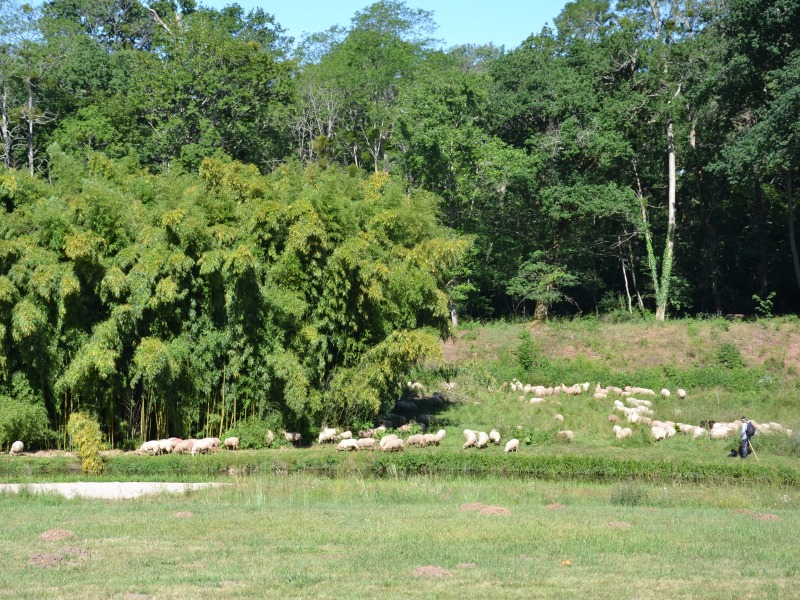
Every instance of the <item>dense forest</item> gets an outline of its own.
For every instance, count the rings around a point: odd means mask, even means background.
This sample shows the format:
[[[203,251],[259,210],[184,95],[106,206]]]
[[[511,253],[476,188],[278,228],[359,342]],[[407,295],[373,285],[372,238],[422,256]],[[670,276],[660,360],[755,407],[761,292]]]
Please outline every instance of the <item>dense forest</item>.
[[[5,208],[0,223],[0,446],[21,436],[35,444],[53,443],[74,409],[95,413],[111,443],[159,435],[223,432],[250,420],[301,430],[320,423],[367,422],[389,406],[409,367],[438,353],[438,341],[459,318],[535,317],[589,315],[615,319],[716,314],[764,315],[796,311],[800,300],[800,266],[795,239],[793,194],[800,158],[800,0],[579,0],[568,2],[554,24],[510,49],[488,45],[439,48],[432,13],[392,0],[377,2],[356,13],[349,24],[293,41],[271,14],[232,5],[217,11],[188,0],[48,0],[39,6],[0,0],[0,197]]]

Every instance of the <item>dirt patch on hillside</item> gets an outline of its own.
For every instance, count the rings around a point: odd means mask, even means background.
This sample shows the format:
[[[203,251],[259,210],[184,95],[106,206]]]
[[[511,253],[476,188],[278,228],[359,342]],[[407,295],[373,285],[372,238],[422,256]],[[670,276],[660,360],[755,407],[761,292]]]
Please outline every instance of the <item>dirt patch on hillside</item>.
[[[768,513],[753,513],[753,518],[757,520],[770,521],[779,521],[783,520],[777,515]]]
[[[173,515],[177,518],[189,518],[193,516],[193,513],[188,511],[184,511],[180,512],[177,512]]]
[[[507,508],[502,506],[486,506],[480,510],[480,514],[491,515],[512,515],[511,511]]]
[[[414,571],[414,575],[420,577],[436,578],[449,577],[453,576],[451,572],[441,567],[433,566],[423,566],[421,567],[417,567]]]
[[[474,502],[470,503],[466,503],[459,506],[459,511],[478,511],[484,508],[484,504],[480,502]]]
[[[52,553],[38,554],[31,557],[28,562],[29,565],[41,568],[53,567],[63,565],[68,566],[72,566],[84,563],[89,558],[89,554],[88,550],[81,548],[65,546],[59,553]]]
[[[54,529],[43,532],[38,538],[45,541],[58,541],[74,537],[76,535],[71,531],[63,529]]]

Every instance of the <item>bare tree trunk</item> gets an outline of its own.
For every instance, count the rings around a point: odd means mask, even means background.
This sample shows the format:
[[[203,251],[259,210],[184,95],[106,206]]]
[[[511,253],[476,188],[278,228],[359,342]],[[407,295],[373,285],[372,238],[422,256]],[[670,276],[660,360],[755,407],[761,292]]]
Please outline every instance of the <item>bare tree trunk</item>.
[[[451,323],[454,330],[458,327],[458,319],[456,306],[452,299],[450,301],[450,307]]]
[[[765,208],[763,193],[759,176],[756,175],[754,189],[755,195],[756,229],[759,257],[758,261],[757,274],[759,282],[759,296],[763,298],[767,297],[769,284],[768,271],[768,245]]]
[[[31,82],[28,82],[28,116],[27,114],[28,122],[28,159],[30,175],[34,177],[35,171],[34,160],[35,156],[34,147],[34,127],[33,104],[33,86]]]
[[[793,199],[792,178],[793,174],[790,170],[787,176],[787,181],[786,185],[787,191],[788,217],[789,225],[789,237],[795,275],[799,288],[800,286],[800,259],[798,255],[795,232]]]
[[[625,261],[622,250],[622,242],[620,237],[618,235],[618,245],[620,262],[621,266],[627,299],[629,313],[633,314],[632,313],[632,297],[630,292],[627,274],[625,266]]]
[[[2,135],[3,151],[3,164],[6,168],[10,168],[11,164],[11,133],[9,124],[8,109],[8,82],[4,78],[3,82],[2,95],[0,99],[0,131]]]
[[[671,274],[674,258],[674,241],[676,225],[676,163],[673,122],[671,116],[667,117],[668,167],[668,221],[666,239],[661,272],[661,281],[656,297],[657,304],[656,309],[656,320],[664,322],[666,316],[666,310],[669,297]]]

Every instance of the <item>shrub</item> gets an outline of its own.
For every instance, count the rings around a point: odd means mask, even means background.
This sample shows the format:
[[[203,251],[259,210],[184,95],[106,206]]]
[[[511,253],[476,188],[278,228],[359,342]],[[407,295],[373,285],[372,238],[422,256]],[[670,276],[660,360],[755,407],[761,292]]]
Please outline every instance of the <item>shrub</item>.
[[[239,447],[242,449],[259,449],[272,446],[277,446],[284,438],[281,432],[283,431],[283,423],[280,413],[274,413],[266,418],[252,417],[238,421],[235,426],[228,430],[223,435],[223,439],[226,437],[235,436],[239,438]],[[274,434],[274,440],[271,445],[268,443],[267,436],[270,429]]]
[[[721,366],[730,369],[740,368],[745,366],[745,363],[740,351],[734,344],[728,343],[722,343],[718,348],[716,356],[717,363]]]
[[[17,440],[23,441],[28,449],[39,447],[46,447],[54,442],[56,438],[55,432],[50,429],[47,411],[41,402],[30,403],[2,395],[0,399],[0,446],[6,447]]]
[[[72,444],[78,447],[78,453],[81,459],[82,468],[84,475],[99,475],[104,469],[104,464],[99,453],[102,447],[102,435],[99,424],[89,414],[82,412],[75,412],[70,416],[67,428]]]
[[[625,506],[638,506],[647,502],[647,493],[645,489],[638,485],[634,484],[625,484],[620,486],[611,493],[611,504]]]
[[[535,347],[532,336],[529,332],[522,330],[519,335],[521,342],[517,350],[517,358],[520,365],[524,371],[530,370],[536,362],[538,354]]]

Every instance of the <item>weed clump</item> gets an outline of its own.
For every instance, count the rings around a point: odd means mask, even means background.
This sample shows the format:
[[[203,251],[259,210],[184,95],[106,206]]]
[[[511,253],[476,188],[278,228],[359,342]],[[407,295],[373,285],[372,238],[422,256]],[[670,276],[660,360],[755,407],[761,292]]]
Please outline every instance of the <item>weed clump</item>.
[[[102,435],[99,424],[88,414],[84,412],[71,413],[67,428],[72,443],[78,447],[78,453],[81,459],[82,470],[85,475],[100,475],[104,469],[104,464],[99,453],[102,447]]]
[[[612,492],[611,497],[611,504],[622,506],[638,506],[647,502],[647,492],[643,487],[633,484],[624,484]]]

